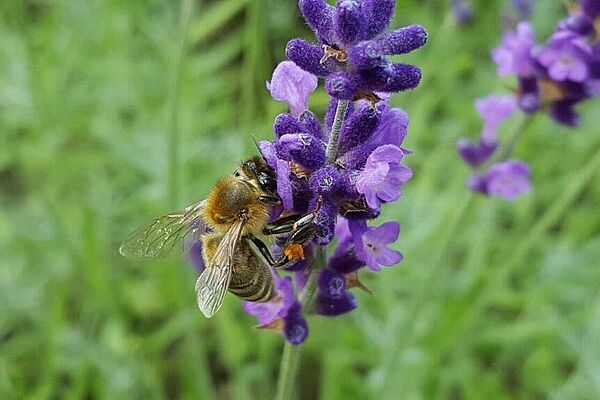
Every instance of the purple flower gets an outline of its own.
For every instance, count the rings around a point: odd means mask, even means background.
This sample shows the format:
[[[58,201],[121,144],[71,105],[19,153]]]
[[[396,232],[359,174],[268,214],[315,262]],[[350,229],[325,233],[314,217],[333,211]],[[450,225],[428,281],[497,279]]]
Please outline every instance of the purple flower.
[[[387,246],[398,239],[400,228],[398,223],[393,221],[387,222],[376,228],[367,227],[365,220],[356,222],[351,225],[356,246],[356,253],[358,258],[364,261],[371,270],[377,271],[381,270],[381,266],[393,266],[403,260],[403,256],[400,252],[391,249]]]
[[[580,123],[580,118],[579,114],[575,111],[575,102],[570,101],[566,100],[567,101],[557,101],[552,104],[550,108],[549,113],[552,119],[561,124],[566,126],[573,127],[577,127]]]
[[[595,18],[600,17],[600,1],[598,0],[581,0],[581,6],[584,13],[588,16],[595,19]]]
[[[493,50],[492,57],[498,68],[498,74],[501,76],[506,76],[514,73],[520,77],[528,77],[532,75],[534,71],[534,62],[531,56],[531,52],[535,43],[535,37],[533,29],[529,22],[521,22],[517,25],[516,32],[507,32],[504,36],[503,42],[501,46]]]
[[[338,163],[345,166],[350,169],[360,170],[364,168],[367,159],[376,148],[388,144],[393,145],[401,148],[402,143],[407,134],[409,119],[407,113],[398,108],[389,108],[387,101],[378,104],[378,110],[380,110],[380,116],[376,117],[379,121],[373,132],[370,128],[365,129],[365,125],[359,125],[363,129],[359,135],[364,138],[363,142],[359,144],[355,144],[354,147],[345,144],[344,133],[341,139],[341,147],[348,150],[345,152],[341,151],[338,157]],[[351,119],[353,120],[354,111],[349,112],[348,118],[342,129],[343,131],[348,130],[352,132],[347,126],[351,124]],[[362,110],[360,102],[355,109]],[[405,154],[411,153],[409,151],[402,149]]]
[[[517,197],[530,191],[531,190],[530,177],[530,169],[528,165],[522,161],[512,160],[493,165],[484,175],[476,175],[471,177],[469,184],[471,190],[483,193],[492,196],[500,196],[509,201],[513,201]]]
[[[300,39],[295,39],[289,42],[286,51],[287,57],[303,69],[315,75],[327,78],[326,89],[331,96],[338,99],[350,100],[371,92],[398,92],[414,88],[419,84],[421,77],[420,70],[415,66],[404,64],[395,64],[387,59],[386,55],[405,54],[425,44],[428,34],[422,26],[414,25],[390,32],[384,32],[390,21],[395,7],[395,0],[339,0],[334,8],[329,6],[325,0],[300,0],[299,5],[306,22],[315,32],[320,42],[320,46]]]
[[[204,260],[203,255],[203,251],[202,240],[197,240],[199,241],[194,242],[190,248],[188,252],[188,259],[189,261],[199,274],[203,272],[205,268]]]
[[[476,143],[471,142],[467,139],[460,139],[457,143],[457,149],[462,158],[471,166],[478,166],[486,162],[490,157],[494,155],[498,147],[497,141],[493,141],[489,142],[481,140]]]
[[[498,147],[497,136],[497,131],[501,122],[510,117],[515,111],[517,106],[517,102],[515,96],[508,96],[490,95],[490,96],[476,100],[475,106],[484,121],[484,125],[480,139],[476,144],[466,139],[461,139],[457,144],[457,148],[462,158],[471,166],[479,166],[488,160],[496,151]]]
[[[275,296],[270,302],[244,302],[244,310],[251,315],[256,316],[261,325],[267,325],[273,322],[278,318],[284,318],[292,306],[297,300],[295,296],[292,281],[290,277],[281,277],[274,275],[277,291]]]
[[[398,199],[402,194],[401,186],[412,177],[412,170],[408,167],[400,164],[405,153],[399,147],[392,145],[384,145],[377,148],[368,158],[364,169],[358,176],[356,183],[357,191],[365,196],[366,201],[369,207],[376,209],[380,206],[382,202],[390,202]]]
[[[580,37],[570,32],[562,31],[553,35],[548,45],[537,53],[536,58],[541,65],[545,67],[550,78],[559,82],[569,81],[578,82],[583,82],[588,79],[590,71],[591,49]]]
[[[319,290],[317,300],[317,313],[321,315],[332,316],[340,315],[351,311],[357,307],[355,298],[351,293],[347,291],[345,275],[327,268],[320,272],[318,279],[318,284]]]
[[[279,101],[283,101],[287,103],[293,116],[297,117],[303,112],[308,109],[308,98],[314,92],[317,87],[317,77],[303,70],[292,62],[288,61],[283,61],[276,66],[270,83],[267,80],[267,88],[270,92],[273,98]]]
[[[484,121],[484,127],[481,135],[483,140],[487,142],[492,142],[496,140],[496,136],[499,125],[505,120],[511,117],[515,112],[517,105],[516,99],[513,95],[501,96],[494,94],[484,98],[477,99],[475,103],[475,107]]]
[[[302,343],[307,339],[309,331],[308,325],[302,314],[302,305],[296,300],[289,309],[287,314],[284,318],[284,326],[283,331],[284,335],[289,342],[295,345],[298,345]]]
[[[473,16],[473,10],[472,6],[463,0],[451,0],[451,4],[453,13],[456,20],[460,24],[464,24],[468,23],[472,20]]]

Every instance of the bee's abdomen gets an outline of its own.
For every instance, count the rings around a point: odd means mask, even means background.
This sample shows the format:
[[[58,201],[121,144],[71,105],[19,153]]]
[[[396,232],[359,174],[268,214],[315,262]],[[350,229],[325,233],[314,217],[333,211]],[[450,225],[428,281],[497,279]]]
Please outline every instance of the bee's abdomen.
[[[234,260],[233,271],[229,287],[229,291],[244,300],[255,302],[265,302],[270,300],[274,297],[275,291],[273,279],[271,272],[265,263],[254,255],[246,243],[239,243],[238,252]]]

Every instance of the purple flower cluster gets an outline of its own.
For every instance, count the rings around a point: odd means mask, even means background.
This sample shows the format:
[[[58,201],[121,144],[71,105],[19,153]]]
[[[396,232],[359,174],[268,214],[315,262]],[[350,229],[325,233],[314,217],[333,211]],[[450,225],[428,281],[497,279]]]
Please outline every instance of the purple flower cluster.
[[[497,131],[500,122],[510,117],[517,108],[527,115],[545,112],[557,123],[575,128],[581,120],[575,108],[577,104],[600,93],[600,6],[600,0],[582,0],[580,6],[573,8],[567,18],[561,21],[545,45],[537,45],[532,25],[525,21],[518,23],[515,30],[505,33],[501,46],[493,50],[492,57],[497,66],[498,76],[515,76],[519,84],[513,96],[493,96],[476,102],[476,107],[486,124],[477,144],[462,138],[457,145],[460,155],[476,171],[467,184],[471,190],[488,195],[498,195],[510,200],[530,190],[530,168],[523,161],[507,160],[515,143],[508,143],[507,151],[500,152]],[[489,165],[494,160],[496,164]]]
[[[260,326],[281,331],[289,342],[296,344],[303,342],[308,334],[308,326],[302,314],[313,313],[326,316],[337,316],[355,309],[358,305],[351,288],[361,288],[368,291],[358,278],[358,271],[364,267],[374,271],[397,264],[403,259],[402,254],[388,247],[400,237],[398,222],[386,222],[378,226],[371,226],[366,222],[377,217],[383,205],[398,200],[402,195],[402,187],[412,176],[412,170],[403,163],[403,158],[411,152],[401,147],[408,131],[409,117],[404,111],[389,105],[389,93],[416,87],[420,80],[420,70],[413,65],[391,63],[385,56],[406,53],[423,45],[428,37],[425,28],[416,25],[384,33],[390,21],[395,7],[395,0],[339,0],[334,8],[324,0],[300,0],[299,5],[305,19],[318,36],[319,46],[297,38],[289,42],[286,51],[289,61],[279,63],[267,87],[274,99],[288,103],[289,112],[278,115],[273,125],[276,141],[260,141],[259,147],[267,162],[277,172],[277,190],[283,205],[275,216],[313,213],[314,237],[311,244],[304,247],[304,257],[285,269],[295,272],[295,280],[275,274],[278,292],[274,299],[267,303],[245,303],[245,311],[258,318]],[[325,86],[332,98],[323,122],[308,108],[308,98],[317,86],[317,77],[327,78]],[[317,293],[313,301],[303,306],[299,298],[310,274],[315,274]],[[331,257],[315,271],[315,255],[319,246],[326,246],[336,238],[337,245]],[[285,254],[285,238],[280,238],[276,252]],[[339,112],[342,107],[345,111],[341,118]]]
[[[493,51],[492,56],[498,67],[499,76],[515,75],[518,79],[519,85],[517,93],[519,106],[523,112],[530,114],[546,109],[550,116],[558,123],[569,126],[578,126],[580,117],[574,108],[577,104],[597,94],[596,88],[600,79],[600,47],[596,30],[600,26],[598,12],[600,0],[583,0],[580,7],[573,11],[565,20],[561,21],[545,45],[541,46],[536,45],[534,30],[529,22],[519,22],[515,32],[506,32],[502,45]]]
[[[385,31],[391,21],[395,7],[395,0],[338,0],[335,6],[328,5],[326,0],[299,0],[300,9],[308,25],[314,30],[318,40],[318,45],[302,39],[293,39],[287,45],[286,54],[289,59],[306,71],[316,76],[326,78],[326,88],[329,94],[336,99],[351,100],[359,98],[371,98],[378,92],[393,93],[415,88],[419,84],[421,77],[421,70],[413,65],[391,62],[386,56],[409,53],[425,44],[427,40],[427,32],[421,25],[413,25],[391,31]]]

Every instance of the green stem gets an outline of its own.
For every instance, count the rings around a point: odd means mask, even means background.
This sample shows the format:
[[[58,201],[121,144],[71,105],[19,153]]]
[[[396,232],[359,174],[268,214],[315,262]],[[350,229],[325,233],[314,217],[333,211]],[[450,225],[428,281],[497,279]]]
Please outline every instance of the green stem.
[[[338,146],[339,142],[339,136],[343,122],[345,118],[348,108],[349,104],[349,100],[339,100],[337,105],[335,117],[334,121],[327,146],[326,154],[327,156],[327,162],[330,164],[334,164],[337,157]]]
[[[296,376],[300,355],[300,346],[292,344],[286,341],[284,346],[280,369],[280,373],[278,383],[276,400],[286,400],[290,399],[295,385]],[[303,309],[310,309],[317,292],[317,280],[316,276],[319,270],[325,267],[326,257],[326,247],[318,247],[316,251],[315,262],[307,282],[301,295],[300,300]]]
[[[188,40],[188,33],[193,10],[194,0],[182,0],[181,6],[180,27],[177,35],[173,58],[173,63],[169,80],[167,128],[167,189],[169,205],[174,208],[178,206],[179,199],[180,177],[180,134],[178,121],[179,117],[179,89]]]
[[[512,154],[516,145],[520,139],[525,133],[528,129],[534,120],[536,114],[531,115],[526,115],[517,128],[513,135],[510,139],[506,144],[504,148],[499,154],[497,161],[504,161],[508,159]]]
[[[283,352],[280,368],[280,373],[277,388],[277,394],[275,398],[278,400],[290,400],[295,384],[300,355],[300,346],[285,342]],[[317,276],[319,271],[325,267],[326,263],[326,247],[318,246],[316,251],[315,258],[308,280],[300,296],[300,301],[304,310],[309,310],[311,307],[317,292]],[[337,150],[339,142],[339,136],[343,122],[346,116],[350,101],[340,100],[337,106],[335,117],[326,150],[327,158],[329,164],[334,164],[337,156]]]

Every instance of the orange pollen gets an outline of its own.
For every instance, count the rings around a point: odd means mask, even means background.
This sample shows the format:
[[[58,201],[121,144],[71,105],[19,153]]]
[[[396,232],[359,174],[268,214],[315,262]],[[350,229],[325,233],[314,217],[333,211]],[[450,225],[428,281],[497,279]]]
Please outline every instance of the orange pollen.
[[[305,258],[304,253],[303,246],[297,243],[293,243],[289,245],[284,249],[284,255],[290,260],[304,260]]]
[[[345,50],[339,50],[327,45],[323,45],[324,54],[320,61],[321,64],[325,63],[328,59],[333,58],[339,62],[346,62],[348,59],[348,55]]]

